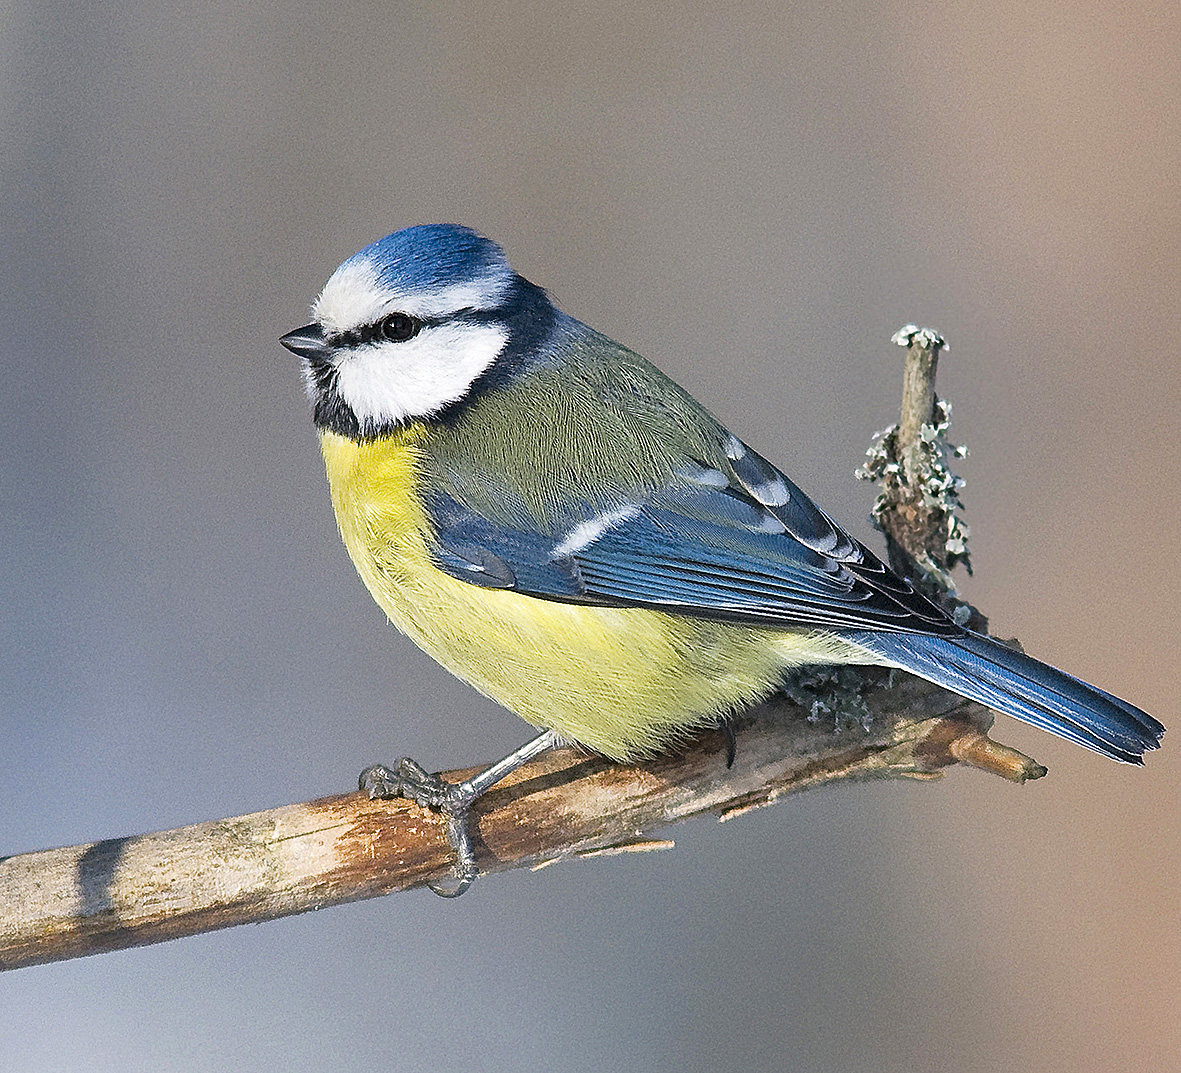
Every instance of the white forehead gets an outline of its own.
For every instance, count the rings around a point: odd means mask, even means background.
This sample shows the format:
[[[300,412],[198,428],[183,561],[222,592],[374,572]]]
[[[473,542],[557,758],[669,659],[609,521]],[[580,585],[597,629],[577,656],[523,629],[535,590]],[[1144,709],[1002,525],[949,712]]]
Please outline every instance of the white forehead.
[[[514,275],[507,264],[491,266],[480,278],[421,288],[401,287],[381,279],[373,263],[366,259],[353,258],[341,265],[333,274],[312,306],[313,317],[331,334],[353,330],[362,325],[374,323],[389,312],[401,312],[419,318],[444,317],[463,309],[486,310],[496,308],[509,290]]]

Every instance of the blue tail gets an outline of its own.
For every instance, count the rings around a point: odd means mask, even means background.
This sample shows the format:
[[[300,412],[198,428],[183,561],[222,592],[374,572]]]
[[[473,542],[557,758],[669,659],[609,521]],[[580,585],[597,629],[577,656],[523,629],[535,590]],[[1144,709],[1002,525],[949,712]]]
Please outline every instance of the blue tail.
[[[1129,703],[984,636],[967,632],[955,638],[922,634],[867,632],[851,635],[851,639],[907,671],[957,693],[1122,762],[1142,765],[1142,753],[1158,747],[1165,728],[1154,718]]]

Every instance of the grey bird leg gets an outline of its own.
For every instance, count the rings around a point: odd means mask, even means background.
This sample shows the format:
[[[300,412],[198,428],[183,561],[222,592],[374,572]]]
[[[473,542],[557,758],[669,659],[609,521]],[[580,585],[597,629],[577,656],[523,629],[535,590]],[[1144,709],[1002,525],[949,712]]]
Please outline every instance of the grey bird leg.
[[[457,883],[451,888],[429,883],[431,890],[442,897],[457,897],[465,892],[478,876],[474,847],[469,821],[472,806],[489,788],[536,756],[560,742],[554,731],[545,731],[501,760],[468,779],[455,784],[447,783],[437,774],[429,773],[411,758],[400,758],[392,770],[379,763],[364,769],[359,778],[359,789],[368,793],[370,799],[406,798],[443,814],[447,822],[448,840],[457,855],[454,871]]]

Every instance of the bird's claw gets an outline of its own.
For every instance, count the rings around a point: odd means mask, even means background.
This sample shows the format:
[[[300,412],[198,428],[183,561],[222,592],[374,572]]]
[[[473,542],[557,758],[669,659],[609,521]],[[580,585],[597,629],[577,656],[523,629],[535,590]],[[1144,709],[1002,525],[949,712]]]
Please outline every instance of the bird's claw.
[[[372,765],[361,772],[358,782],[360,790],[368,794],[370,800],[404,798],[442,814],[446,821],[448,840],[458,859],[453,867],[455,882],[454,886],[443,886],[432,882],[428,884],[431,890],[442,897],[459,897],[470,887],[478,875],[470,823],[471,806],[476,796],[466,784],[447,783],[437,774],[429,773],[412,759],[403,756],[392,769],[382,764]]]
[[[447,783],[437,774],[429,773],[410,757],[400,758],[393,769],[381,764],[374,764],[362,771],[358,781],[359,790],[367,793],[371,800],[401,798],[411,800],[421,806],[443,811],[457,803],[454,784]]]

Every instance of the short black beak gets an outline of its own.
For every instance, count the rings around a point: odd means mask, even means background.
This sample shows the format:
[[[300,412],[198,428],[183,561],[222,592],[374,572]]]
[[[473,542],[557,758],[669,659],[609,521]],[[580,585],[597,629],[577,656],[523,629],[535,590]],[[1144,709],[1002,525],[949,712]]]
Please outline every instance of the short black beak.
[[[323,330],[319,324],[313,323],[297,329],[284,335],[280,339],[281,344],[294,353],[304,358],[311,359],[325,356],[332,349],[327,340]]]

